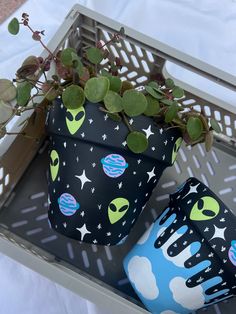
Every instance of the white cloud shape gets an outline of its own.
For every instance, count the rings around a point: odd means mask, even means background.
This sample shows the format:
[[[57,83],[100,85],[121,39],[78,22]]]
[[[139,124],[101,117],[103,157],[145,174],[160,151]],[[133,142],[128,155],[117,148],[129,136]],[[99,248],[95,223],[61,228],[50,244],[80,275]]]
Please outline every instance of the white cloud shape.
[[[159,314],[180,314],[171,310],[166,310],[164,311],[163,311]]]
[[[154,222],[146,231],[142,236],[137,243],[138,244],[142,245],[143,244],[147,241],[152,230],[154,225]]]
[[[199,285],[195,287],[189,288],[186,285],[186,281],[184,278],[180,277],[176,277],[171,280],[169,285],[170,289],[171,290],[173,295],[173,299],[179,304],[185,308],[191,310],[195,310],[200,308],[204,306],[205,298],[203,290],[203,288]]]
[[[128,264],[128,275],[130,280],[135,286],[135,287],[140,294],[145,298],[149,300],[154,300],[157,298],[159,294],[159,290],[157,286],[156,279],[152,271],[152,267],[151,263],[148,258],[145,257],[135,256],[130,259],[130,260]]]

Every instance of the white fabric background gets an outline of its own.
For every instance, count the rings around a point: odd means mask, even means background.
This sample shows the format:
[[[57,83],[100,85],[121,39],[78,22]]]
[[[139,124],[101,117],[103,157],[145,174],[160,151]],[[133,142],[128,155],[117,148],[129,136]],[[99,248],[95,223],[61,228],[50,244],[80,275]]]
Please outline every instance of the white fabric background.
[[[92,9],[159,40],[217,67],[236,75],[236,0],[230,0],[119,0],[59,0],[55,1],[41,0],[29,0],[13,15],[20,17],[22,12],[30,13],[30,18],[35,29],[46,29],[45,43],[51,38],[69,10],[76,1]],[[106,314],[106,310],[100,308],[83,299],[4,256],[0,254],[0,314],[39,314],[43,313],[52,314]],[[17,38],[8,34],[7,29],[8,20],[0,26],[0,78],[12,78],[17,68],[25,57],[31,54],[40,54],[41,46],[31,40],[31,34],[24,29]],[[172,64],[167,67],[174,75],[198,87],[206,90],[216,96],[221,97],[232,104],[236,104],[236,95],[231,91],[219,87],[212,83],[202,79],[195,75],[190,75]],[[108,313],[113,314],[109,309]]]

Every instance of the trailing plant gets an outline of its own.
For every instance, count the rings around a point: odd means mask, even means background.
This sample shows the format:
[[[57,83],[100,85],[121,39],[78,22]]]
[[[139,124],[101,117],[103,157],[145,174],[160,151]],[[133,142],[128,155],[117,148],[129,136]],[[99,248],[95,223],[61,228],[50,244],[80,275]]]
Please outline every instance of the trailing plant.
[[[38,41],[49,54],[46,58],[31,56],[26,58],[16,73],[16,78],[11,81],[6,79],[0,79],[0,133],[2,137],[10,133],[6,131],[6,125],[14,115],[21,115],[24,111],[33,109],[36,116],[39,105],[37,96],[42,96],[48,107],[52,106],[56,98],[61,97],[64,105],[69,110],[76,109],[84,105],[86,99],[95,104],[113,120],[122,122],[127,125],[127,144],[130,150],[136,153],[143,153],[148,148],[148,140],[142,131],[133,129],[129,122],[130,118],[143,115],[153,118],[156,123],[168,128],[176,128],[181,129],[185,143],[192,146],[203,141],[208,152],[211,148],[213,140],[213,130],[219,133],[221,130],[219,124],[213,119],[208,120],[203,110],[200,112],[196,111],[192,105],[183,105],[184,90],[176,85],[172,79],[160,80],[151,80],[140,92],[128,81],[123,81],[118,77],[122,66],[121,59],[112,57],[109,51],[109,44],[119,42],[120,38],[125,36],[123,28],[112,36],[108,42],[99,41],[95,47],[85,47],[84,55],[79,56],[75,49],[69,47],[54,53],[43,43],[44,30],[40,31],[34,29],[30,26],[28,14],[23,13],[20,21],[15,18],[9,23],[8,30],[13,35],[17,35],[22,25],[32,33],[33,40]],[[50,77],[47,73],[53,63],[57,72]]]

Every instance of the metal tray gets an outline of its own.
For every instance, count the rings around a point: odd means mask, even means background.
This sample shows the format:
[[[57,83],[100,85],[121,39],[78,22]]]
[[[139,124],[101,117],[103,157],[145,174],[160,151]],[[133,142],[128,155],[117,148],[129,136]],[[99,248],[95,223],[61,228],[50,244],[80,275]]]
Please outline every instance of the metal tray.
[[[174,166],[166,170],[142,215],[124,244],[116,247],[106,247],[79,243],[54,232],[49,226],[47,216],[47,140],[37,143],[19,136],[5,139],[0,144],[0,201],[3,205],[0,212],[0,250],[4,253],[27,266],[92,301],[111,309],[111,313],[147,313],[128,282],[122,267],[122,260],[134,243],[153,221],[166,205],[168,201],[168,195],[174,191],[176,187],[190,176],[195,176],[213,189],[229,207],[236,210],[235,184],[236,180],[235,119],[235,108],[226,103],[223,108],[219,106],[221,102],[209,95],[204,95],[199,91],[179,82],[185,89],[186,97],[183,101],[192,102],[197,109],[204,108],[209,116],[214,116],[222,124],[223,134],[218,137],[214,144],[214,149],[208,154],[200,144],[193,148],[181,148],[176,162]],[[139,87],[154,73],[162,73],[166,75],[165,62],[169,60],[231,89],[236,89],[235,83],[236,79],[230,75],[194,59],[143,35],[125,27],[127,37],[118,44],[113,45],[112,53],[121,57],[125,65],[121,76],[126,78],[126,73],[133,73],[133,84]],[[65,45],[72,46],[82,53],[85,46],[94,44],[99,39],[107,39],[122,26],[81,6],[77,5],[72,8],[65,21],[49,45],[50,49],[55,51]],[[208,313],[235,313],[236,300],[232,299],[202,310]],[[19,121],[11,126],[15,130],[19,130]],[[31,126],[33,132],[38,132],[37,126]],[[20,160],[17,154],[20,150],[23,156]]]

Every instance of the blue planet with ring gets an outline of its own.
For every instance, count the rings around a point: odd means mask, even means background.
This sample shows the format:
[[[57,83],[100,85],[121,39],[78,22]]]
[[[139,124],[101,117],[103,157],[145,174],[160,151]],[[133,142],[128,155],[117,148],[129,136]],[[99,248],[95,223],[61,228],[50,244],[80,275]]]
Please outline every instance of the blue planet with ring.
[[[72,195],[68,193],[64,193],[58,198],[58,202],[61,213],[66,216],[71,216],[76,213],[76,212],[80,207],[80,205]]]
[[[106,175],[112,178],[116,178],[120,176],[124,173],[128,166],[128,164],[124,158],[121,155],[117,154],[110,154],[100,160],[103,166],[103,169]]]

